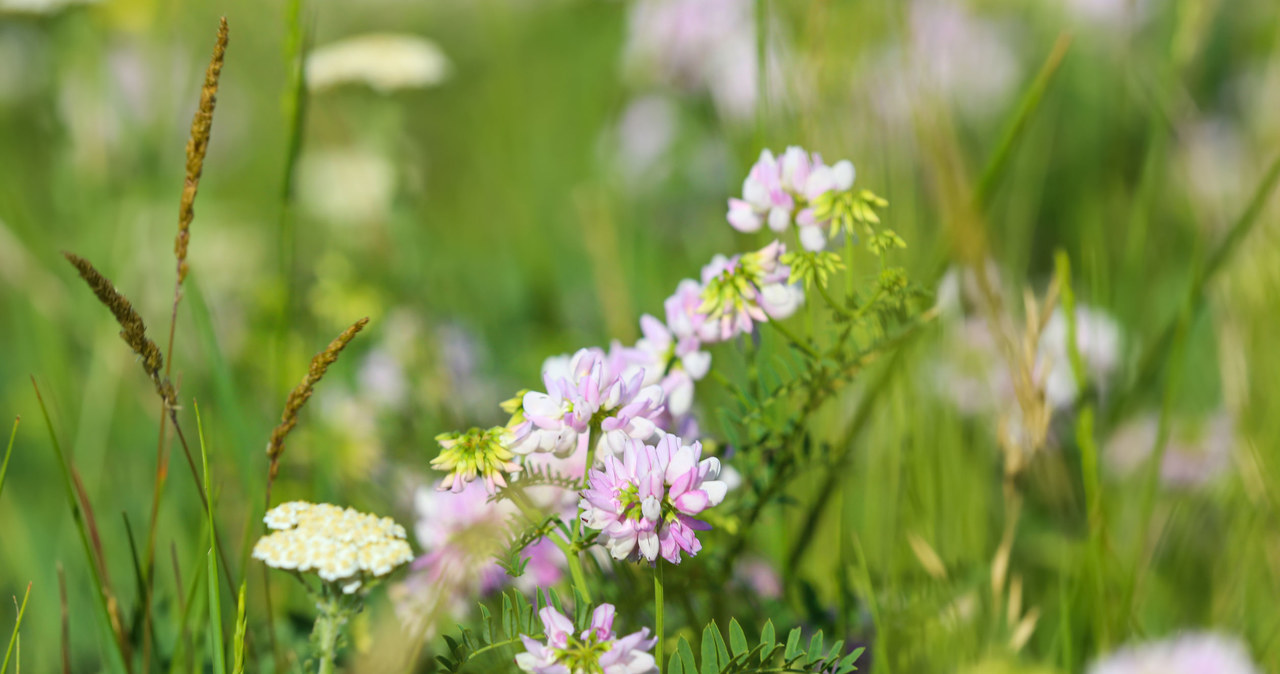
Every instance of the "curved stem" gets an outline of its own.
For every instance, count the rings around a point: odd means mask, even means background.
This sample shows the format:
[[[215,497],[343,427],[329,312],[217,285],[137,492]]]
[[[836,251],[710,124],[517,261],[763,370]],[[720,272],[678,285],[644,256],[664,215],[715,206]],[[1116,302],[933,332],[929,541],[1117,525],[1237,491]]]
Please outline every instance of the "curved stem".
[[[665,651],[664,608],[663,566],[660,561],[654,566],[654,592],[655,614],[655,629],[658,641],[656,659],[659,673],[661,673]]]
[[[821,358],[820,354],[811,346],[799,339],[778,321],[770,321],[769,324],[775,329],[794,346],[803,351],[812,358],[816,360]]]

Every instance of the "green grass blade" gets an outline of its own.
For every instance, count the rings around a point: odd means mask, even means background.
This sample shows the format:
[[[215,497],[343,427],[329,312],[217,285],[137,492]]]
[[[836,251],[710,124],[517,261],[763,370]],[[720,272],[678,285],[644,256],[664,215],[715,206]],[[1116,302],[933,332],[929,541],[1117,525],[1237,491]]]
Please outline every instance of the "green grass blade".
[[[210,533],[210,546],[208,554],[208,591],[210,630],[210,648],[212,652],[214,672],[218,674],[226,674],[226,663],[221,614],[220,585],[217,568],[216,544],[217,538],[214,523],[214,502],[212,493],[207,450],[201,417],[198,404],[193,401],[193,405],[197,422],[197,432],[201,453],[203,472],[203,487],[208,507],[208,525]]]
[[[1059,35],[1051,51],[1027,90],[1023,95],[1012,117],[1007,125],[995,150],[985,166],[974,194],[974,203],[980,211],[989,203],[992,193],[1006,169],[1013,149],[1021,138],[1030,120],[1038,109],[1054,76],[1058,71],[1073,39],[1069,34],[1064,33]]]
[[[104,649],[108,655],[107,667],[108,671],[119,673],[127,671],[125,660],[120,641],[116,639],[112,628],[105,587],[95,559],[83,513],[77,500],[72,481],[70,466],[63,452],[46,405],[33,375],[31,381],[55,454],[62,475],[64,488],[93,582],[95,600],[95,607],[99,617],[99,625],[103,637],[112,645],[108,648]]]
[[[1137,373],[1131,386],[1116,399],[1108,419],[1114,422],[1126,412],[1137,392],[1148,389],[1168,359],[1168,355],[1183,324],[1192,322],[1204,306],[1205,289],[1214,279],[1243,239],[1252,231],[1269,199],[1280,180],[1280,155],[1277,155],[1256,188],[1246,208],[1232,225],[1226,236],[1210,254],[1201,271],[1194,277],[1185,301],[1190,308],[1190,316],[1185,319],[1182,313],[1174,317],[1140,357]]]
[[[14,650],[15,644],[17,641],[22,620],[30,593],[32,584],[29,582],[21,605],[18,610],[15,626],[8,645],[3,663],[0,666],[0,674],[5,674],[9,662]]]
[[[15,421],[13,427],[2,464],[0,464],[0,495],[2,495],[8,466],[15,440],[17,431],[20,421],[20,417],[15,417]]]
[[[244,674],[245,668],[245,640],[247,633],[246,594],[246,582],[242,581],[238,594],[236,627],[233,644],[234,664],[231,674]]]

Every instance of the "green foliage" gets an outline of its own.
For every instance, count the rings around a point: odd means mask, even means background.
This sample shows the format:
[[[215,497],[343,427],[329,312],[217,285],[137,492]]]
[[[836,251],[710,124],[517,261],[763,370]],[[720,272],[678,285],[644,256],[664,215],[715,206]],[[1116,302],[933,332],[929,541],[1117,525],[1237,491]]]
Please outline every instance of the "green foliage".
[[[815,284],[822,287],[826,286],[830,277],[845,268],[845,264],[837,254],[829,251],[793,251],[784,254],[779,258],[782,263],[790,266],[791,272],[788,283],[802,283],[807,291]]]
[[[554,606],[563,613],[558,596],[551,590],[546,596],[540,588],[536,593],[532,603],[519,591],[504,592],[501,596],[501,606],[499,616],[495,619],[486,605],[480,605],[480,629],[474,630],[460,626],[456,635],[443,635],[447,651],[434,657],[436,662],[445,672],[459,672],[470,662],[489,652],[520,644],[520,636],[525,635],[537,639],[543,638],[537,612],[546,606]],[[591,616],[586,610],[586,601],[575,601],[577,609],[574,618],[575,625],[580,629],[585,628]]]
[[[688,640],[682,637],[664,669],[664,674],[736,674],[788,672],[803,673],[845,674],[857,671],[856,662],[863,651],[862,647],[845,654],[843,641],[838,641],[825,651],[823,634],[820,630],[812,636],[807,647],[802,645],[800,628],[794,628],[789,634],[785,645],[777,642],[772,621],[766,621],[758,641],[752,644],[736,619],[731,619],[727,646],[719,627],[713,621],[703,629],[700,641],[700,659],[694,659],[694,650]]]

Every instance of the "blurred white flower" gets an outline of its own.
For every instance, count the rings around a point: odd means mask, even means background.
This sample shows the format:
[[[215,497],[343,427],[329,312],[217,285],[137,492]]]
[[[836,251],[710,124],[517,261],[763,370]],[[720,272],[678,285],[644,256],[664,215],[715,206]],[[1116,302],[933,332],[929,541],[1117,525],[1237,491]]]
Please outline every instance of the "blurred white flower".
[[[678,112],[676,104],[669,97],[658,95],[648,95],[633,100],[623,112],[617,126],[617,149],[620,168],[626,178],[631,181],[646,177],[662,177],[656,173],[665,173],[668,168],[663,161],[675,140],[678,128]]]
[[[1120,361],[1122,340],[1119,327],[1113,318],[1101,311],[1084,305],[1076,305],[1076,341],[1088,379],[1101,389],[1105,389],[1109,377],[1117,368]],[[1078,393],[1078,385],[1070,362],[1066,313],[1060,308],[1054,312],[1041,335],[1037,360],[1037,370],[1041,375],[1047,400],[1056,409],[1071,407]]]
[[[1193,488],[1205,486],[1224,474],[1230,468],[1234,434],[1232,417],[1225,412],[1219,412],[1197,423],[1190,423],[1180,416],[1171,420],[1171,427],[1159,473],[1161,482],[1167,487],[1180,488]],[[1159,416],[1155,413],[1148,413],[1119,427],[1107,442],[1104,454],[1105,465],[1112,472],[1122,477],[1132,474],[1151,456],[1158,438]]]
[[[1125,647],[1091,664],[1087,674],[1261,674],[1261,670],[1254,665],[1245,646],[1238,638],[1212,633],[1186,633],[1164,640]]]
[[[59,12],[67,8],[79,5],[91,5],[96,4],[101,0],[0,0],[0,13],[31,14],[38,14],[47,15]]]
[[[364,84],[377,91],[385,93],[401,89],[422,88],[436,85],[446,80],[450,71],[450,64],[443,52],[434,42],[421,37],[407,34],[373,33],[346,38],[317,48],[308,55],[305,66],[305,77],[309,90],[318,91],[345,84]]]
[[[631,5],[624,59],[628,72],[640,79],[689,92],[708,90],[719,113],[725,118],[739,120],[751,118],[758,103],[756,32],[752,3],[736,0],[638,0]],[[778,45],[772,44],[768,48],[767,65],[771,99],[777,98],[785,86]]]
[[[909,15],[909,33],[906,43],[894,47],[884,54],[866,81],[871,83],[873,100],[883,116],[893,120],[909,121],[915,111],[942,101],[950,102],[962,113],[979,116],[1003,109],[1005,101],[1013,91],[1021,76],[1021,66],[1001,25],[973,14],[961,3],[944,0],[917,0],[911,4]]]
[[[1152,5],[1156,3],[1148,0],[1060,0],[1061,4],[1071,18],[1090,24],[1090,28],[1114,31],[1132,28],[1152,14]]]
[[[1251,175],[1251,157],[1242,137],[1239,125],[1224,117],[1209,117],[1192,121],[1181,128],[1178,135],[1179,145],[1177,154],[1188,193],[1201,211],[1200,221],[1216,229],[1226,229],[1239,204],[1245,201],[1256,178]]]
[[[394,355],[384,348],[379,347],[370,351],[364,358],[361,364],[358,376],[360,393],[380,408],[400,409],[408,403],[407,397],[409,386],[404,368]]]
[[[299,160],[297,182],[300,204],[309,214],[319,219],[336,224],[360,224],[384,221],[389,214],[397,183],[396,169],[384,154],[361,145],[306,151]]]

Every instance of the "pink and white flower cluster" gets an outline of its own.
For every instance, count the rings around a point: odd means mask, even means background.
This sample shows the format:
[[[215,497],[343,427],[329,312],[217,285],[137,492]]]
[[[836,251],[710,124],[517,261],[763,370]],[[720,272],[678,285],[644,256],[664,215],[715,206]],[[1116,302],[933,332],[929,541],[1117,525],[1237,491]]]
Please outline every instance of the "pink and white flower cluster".
[[[529,391],[524,393],[509,425],[508,445],[513,452],[523,455],[539,452],[549,452],[565,457],[577,450],[580,442],[587,442],[587,432],[594,421],[602,431],[619,431],[636,438],[647,439],[654,434],[665,408],[665,395],[662,387],[648,381],[647,370],[629,366],[628,352],[616,346],[609,353],[597,347],[581,349],[573,355],[549,358],[544,364],[542,375],[547,392]]]
[[[541,368],[545,391],[524,391],[503,406],[512,416],[503,442],[512,453],[525,457],[539,452],[563,457],[580,450],[594,421],[603,433],[618,431],[635,440],[648,441],[661,431],[696,438],[697,428],[691,413],[695,384],[708,373],[712,358],[703,346],[753,331],[755,323],[787,318],[804,302],[803,289],[788,283],[790,268],[779,261],[786,248],[777,240],[760,250],[728,258],[718,255],[702,269],[701,281],[682,279],[673,295],[664,302],[665,321],[647,314],[640,318],[641,338],[631,347],[615,341],[607,351],[597,347],[582,349],[574,354],[549,358]],[[609,447],[597,444],[599,456],[604,456]]]
[[[606,458],[602,469],[591,470],[580,504],[582,522],[586,527],[600,531],[599,541],[615,559],[656,561],[659,556],[671,563],[679,564],[682,552],[692,558],[702,548],[695,532],[710,529],[709,525],[695,518],[705,510],[722,502],[727,491],[726,483],[720,480],[721,463],[714,456],[702,460],[700,443],[685,444],[678,436],[664,435],[655,447],[616,433],[606,434],[605,440],[619,455]]]
[[[822,196],[832,191],[843,192],[851,189],[857,175],[851,161],[842,160],[831,166],[826,165],[818,153],[809,153],[797,146],[790,146],[780,158],[775,158],[770,150],[764,149],[743,183],[742,198],[729,198],[727,218],[731,226],[742,232],[756,232],[765,224],[774,232],[784,232],[793,224],[797,225],[800,242],[809,251],[822,250],[826,244],[826,223],[816,220],[813,204]]]
[[[520,636],[527,650],[515,656],[515,662],[522,671],[538,674],[656,674],[658,670],[654,656],[648,652],[658,641],[649,637],[649,629],[645,628],[619,638],[612,629],[617,609],[612,604],[602,604],[594,610],[589,628],[575,635],[573,622],[553,607],[544,607],[538,612],[548,639],[545,644],[525,635]]]

